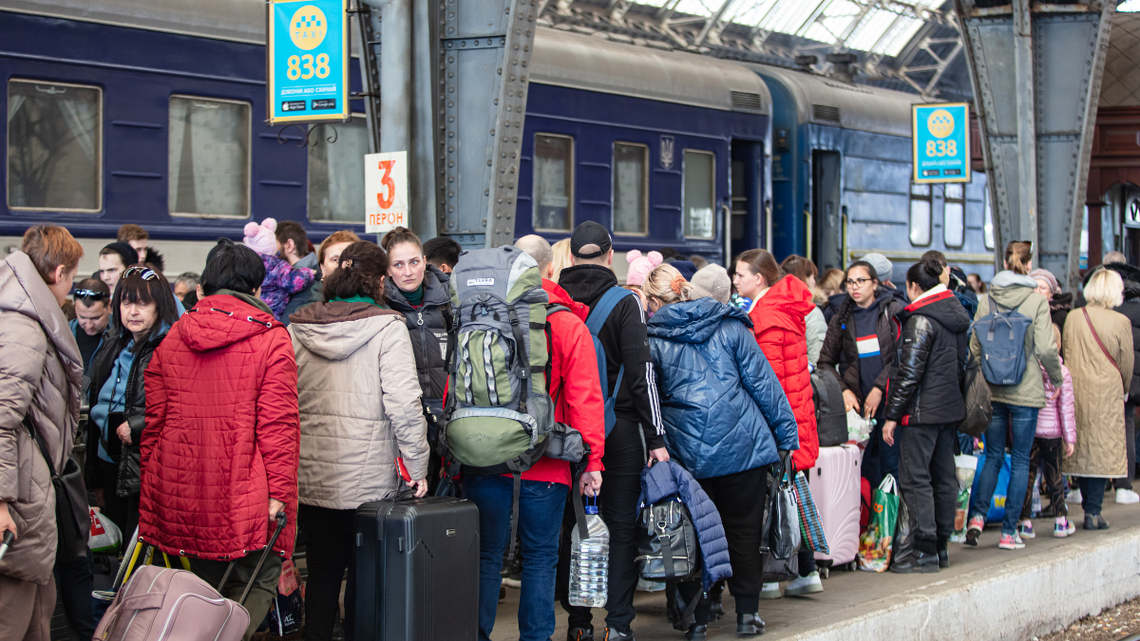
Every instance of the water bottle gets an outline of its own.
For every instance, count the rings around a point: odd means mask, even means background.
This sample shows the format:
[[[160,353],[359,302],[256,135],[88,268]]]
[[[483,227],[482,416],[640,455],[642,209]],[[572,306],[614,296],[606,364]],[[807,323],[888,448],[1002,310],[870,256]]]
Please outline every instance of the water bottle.
[[[595,608],[604,607],[607,601],[608,575],[609,530],[599,515],[595,497],[591,503],[585,506],[585,517],[589,536],[586,540],[580,539],[579,528],[575,527],[572,532],[569,601],[571,605]]]

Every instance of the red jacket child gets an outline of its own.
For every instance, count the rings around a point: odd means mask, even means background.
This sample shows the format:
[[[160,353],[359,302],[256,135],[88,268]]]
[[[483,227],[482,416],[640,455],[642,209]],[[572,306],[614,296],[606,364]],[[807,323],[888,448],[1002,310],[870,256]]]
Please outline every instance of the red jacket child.
[[[145,372],[146,422],[140,445],[142,478],[139,537],[167,552],[210,560],[229,560],[264,548],[275,525],[268,517],[269,499],[283,501],[289,524],[273,548],[285,559],[292,555],[296,519],[299,436],[297,370],[290,335],[259,300],[243,294],[218,294],[203,298],[173,326]]]

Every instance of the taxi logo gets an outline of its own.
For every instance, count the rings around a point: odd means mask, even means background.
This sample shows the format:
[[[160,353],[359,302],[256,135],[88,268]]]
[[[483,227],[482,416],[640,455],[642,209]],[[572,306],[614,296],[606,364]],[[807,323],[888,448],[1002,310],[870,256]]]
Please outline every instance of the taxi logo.
[[[290,36],[294,45],[303,50],[312,50],[322,43],[327,33],[328,23],[325,15],[321,9],[313,5],[305,5],[297,10],[293,15],[290,22]]]
[[[936,138],[942,139],[953,133],[955,126],[954,119],[951,113],[944,109],[937,109],[928,116],[927,124],[930,134]]]

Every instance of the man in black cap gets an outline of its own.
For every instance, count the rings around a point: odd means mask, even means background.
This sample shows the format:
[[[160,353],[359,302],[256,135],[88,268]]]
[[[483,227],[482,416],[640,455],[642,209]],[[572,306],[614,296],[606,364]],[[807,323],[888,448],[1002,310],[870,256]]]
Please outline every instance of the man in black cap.
[[[606,354],[608,378],[603,384],[603,397],[610,397],[622,365],[624,371],[615,401],[616,423],[606,438],[602,477],[605,491],[599,495],[601,515],[610,531],[607,618],[607,641],[632,639],[631,623],[634,618],[633,598],[638,576],[634,562],[637,552],[635,539],[637,504],[640,493],[640,473],[649,461],[668,461],[656,382],[648,343],[645,313],[636,295],[627,295],[619,300],[597,334]],[[589,221],[578,225],[571,238],[572,267],[562,270],[558,283],[573,299],[594,309],[605,294],[619,284],[612,269],[613,253],[610,234],[601,224]],[[577,641],[593,639],[592,616],[589,608],[572,606],[563,597],[563,606],[569,614],[568,638]],[[567,585],[569,572],[568,546],[563,546],[565,553],[559,564],[559,585]]]
[[[129,266],[139,262],[138,254],[134,248],[126,242],[115,242],[107,245],[101,250],[98,258],[99,264],[98,278],[109,288],[112,297],[122,272]]]

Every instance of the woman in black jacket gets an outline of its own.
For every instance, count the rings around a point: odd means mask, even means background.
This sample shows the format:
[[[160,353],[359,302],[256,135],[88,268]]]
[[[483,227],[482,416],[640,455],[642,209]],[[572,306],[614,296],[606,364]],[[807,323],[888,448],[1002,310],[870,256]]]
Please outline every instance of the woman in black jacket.
[[[894,318],[898,331],[897,364],[891,376],[883,429],[884,442],[894,445],[896,428],[899,424],[900,462],[900,491],[910,511],[915,538],[916,555],[891,565],[891,570],[899,573],[938,572],[940,567],[949,567],[947,543],[953,531],[958,487],[954,458],[958,422],[965,416],[965,404],[962,388],[968,349],[967,333],[971,321],[961,304],[940,280],[942,266],[934,259],[925,259],[909,268],[907,275],[907,290],[912,302]]]
[[[830,320],[818,362],[819,369],[837,374],[841,386],[846,410],[853,409],[868,418],[878,418],[878,424],[872,433],[864,459],[863,474],[875,488],[886,473],[898,474],[898,449],[883,444],[881,439],[882,403],[890,368],[895,352],[895,332],[891,320],[903,307],[891,290],[881,287],[874,268],[866,261],[855,261],[848,266],[845,279],[846,292],[837,312]]]
[[[85,467],[86,485],[100,497],[104,512],[122,531],[125,537],[130,537],[138,523],[140,486],[139,455],[138,446],[145,423],[145,396],[144,373],[155,351],[177,318],[178,313],[171,288],[162,273],[144,265],[135,265],[122,272],[112,300],[113,319],[99,349],[92,359],[90,384],[88,390],[90,408]]]

